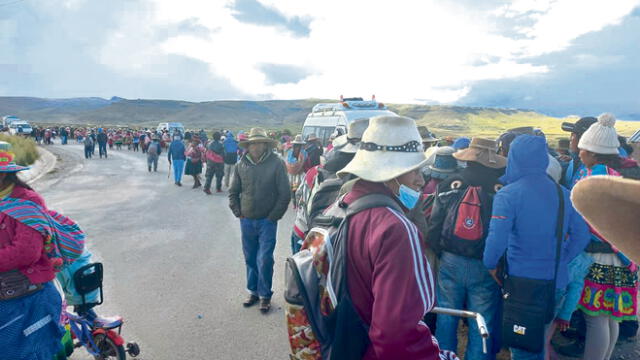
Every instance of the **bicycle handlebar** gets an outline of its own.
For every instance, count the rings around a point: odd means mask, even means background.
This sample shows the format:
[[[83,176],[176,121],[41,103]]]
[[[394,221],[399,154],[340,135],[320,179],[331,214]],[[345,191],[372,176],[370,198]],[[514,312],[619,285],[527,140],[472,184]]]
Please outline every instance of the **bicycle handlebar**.
[[[483,344],[483,351],[486,355],[487,349],[486,341],[489,337],[489,332],[484,317],[480,314],[475,312],[445,308],[435,307],[430,311],[437,314],[449,315],[466,318],[470,318],[475,319]]]

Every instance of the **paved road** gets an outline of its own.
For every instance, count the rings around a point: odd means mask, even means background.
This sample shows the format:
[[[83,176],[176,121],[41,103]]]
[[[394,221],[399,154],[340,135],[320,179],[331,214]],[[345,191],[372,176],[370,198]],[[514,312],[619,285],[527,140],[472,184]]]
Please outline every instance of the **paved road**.
[[[158,173],[147,173],[145,156],[124,150],[111,152],[108,159],[84,160],[82,148],[76,145],[47,147],[60,158],[57,170],[38,181],[35,186],[43,195],[49,207],[60,211],[78,221],[87,233],[89,249],[105,264],[105,304],[98,309],[100,313],[124,315],[126,322],[123,333],[126,340],[138,342],[143,352],[137,359],[151,360],[200,359],[287,359],[288,347],[282,300],[284,259],[289,254],[289,237],[294,214],[290,210],[279,225],[274,286],[273,311],[267,316],[260,314],[257,308],[245,309],[240,305],[245,296],[245,272],[240,240],[239,224],[228,208],[227,194],[207,196],[200,190],[191,189],[192,179],[185,179],[183,188],[176,187],[168,177],[168,162],[161,156]],[[82,350],[77,350],[72,359],[87,359]]]

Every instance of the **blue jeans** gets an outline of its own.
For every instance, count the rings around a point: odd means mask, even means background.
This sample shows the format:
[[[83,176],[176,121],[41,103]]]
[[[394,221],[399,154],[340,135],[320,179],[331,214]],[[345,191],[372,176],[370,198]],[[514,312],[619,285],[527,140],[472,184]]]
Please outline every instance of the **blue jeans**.
[[[500,297],[499,287],[484,266],[482,260],[465,257],[446,252],[441,255],[438,279],[437,303],[439,307],[473,311],[481,314],[487,322],[488,331],[492,334],[499,330],[495,315],[498,310]],[[438,314],[436,334],[441,350],[457,351],[457,332],[459,321],[458,317]],[[469,321],[469,338],[465,359],[472,360],[480,359],[484,360],[492,358],[494,352],[492,348],[492,341],[487,341],[487,354],[483,353],[482,339],[479,334],[476,321]]]
[[[540,353],[533,353],[523,350],[514,348],[510,348],[511,356],[512,360],[545,360],[545,355],[544,351]],[[562,305],[566,290],[564,289],[556,289],[555,304],[555,315],[559,312],[560,308]],[[548,332],[550,329],[551,322],[545,325],[545,339],[548,338]]]
[[[185,159],[177,160],[174,159],[173,161],[174,181],[177,183],[181,182],[182,177],[184,169]]]
[[[102,143],[103,142],[98,142],[99,154],[100,157],[104,156],[107,157],[107,144],[106,142]]]
[[[274,259],[273,255],[276,243],[277,223],[271,221],[267,219],[251,219],[241,218],[241,224],[242,242],[247,274],[247,289],[251,294],[259,296],[261,298],[270,299],[272,295],[272,279],[273,275]]]

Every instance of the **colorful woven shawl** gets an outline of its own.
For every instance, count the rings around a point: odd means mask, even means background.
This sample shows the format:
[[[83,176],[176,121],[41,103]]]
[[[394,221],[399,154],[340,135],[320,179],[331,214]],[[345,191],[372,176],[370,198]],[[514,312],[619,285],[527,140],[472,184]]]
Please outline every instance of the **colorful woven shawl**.
[[[0,201],[0,212],[41,233],[44,238],[44,247],[45,251],[55,267],[60,268],[71,263],[81,256],[84,248],[85,234],[75,222],[67,217],[52,210],[48,210],[37,204],[31,201],[17,198],[8,197]]]

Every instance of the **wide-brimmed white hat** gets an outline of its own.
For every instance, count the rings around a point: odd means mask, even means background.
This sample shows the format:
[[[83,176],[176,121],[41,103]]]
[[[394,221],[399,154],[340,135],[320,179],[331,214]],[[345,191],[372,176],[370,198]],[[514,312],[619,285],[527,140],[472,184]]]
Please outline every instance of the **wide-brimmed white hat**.
[[[291,143],[292,144],[296,144],[303,145],[307,143],[303,140],[303,139],[302,135],[301,134],[297,134],[294,139]]]
[[[375,182],[385,182],[424,166],[427,160],[422,149],[422,140],[414,120],[408,117],[394,116],[380,116],[371,118],[368,128],[364,133],[358,150],[353,159],[345,168],[338,172],[338,176],[352,174],[364,180]]]
[[[340,152],[347,153],[356,153],[358,149],[360,142],[365,131],[369,125],[369,118],[363,118],[361,119],[357,119],[350,123],[349,125],[347,134],[342,135],[338,137],[332,142],[334,149]]]

